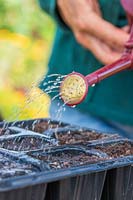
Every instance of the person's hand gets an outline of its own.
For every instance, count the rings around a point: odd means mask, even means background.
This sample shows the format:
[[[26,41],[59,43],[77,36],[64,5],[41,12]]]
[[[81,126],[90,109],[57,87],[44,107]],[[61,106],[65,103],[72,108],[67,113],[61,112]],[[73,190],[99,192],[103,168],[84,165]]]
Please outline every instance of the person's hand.
[[[125,42],[129,39],[129,34],[125,32],[125,31],[121,29],[116,27],[103,19],[102,18],[101,14],[97,0],[57,0],[57,5],[59,9],[59,11],[62,17],[65,22],[72,30],[78,42],[86,48],[90,50],[95,56],[97,58],[104,64],[108,64],[114,61],[119,58],[124,47]]]

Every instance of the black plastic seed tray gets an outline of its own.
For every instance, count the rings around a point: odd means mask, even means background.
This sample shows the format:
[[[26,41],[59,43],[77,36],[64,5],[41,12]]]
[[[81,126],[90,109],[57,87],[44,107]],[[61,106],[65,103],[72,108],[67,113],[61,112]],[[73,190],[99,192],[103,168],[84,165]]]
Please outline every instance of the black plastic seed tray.
[[[42,118],[38,119],[26,120],[20,121],[8,122],[0,123],[0,128],[4,128],[5,130],[9,128],[7,127],[13,127],[11,126],[15,127],[24,128],[26,130],[30,130],[36,132],[42,133],[48,129],[54,129],[52,128],[58,129],[60,127],[65,127],[69,125],[70,124],[60,122],[55,120],[52,120],[48,118]]]
[[[53,169],[57,171],[63,169],[62,173],[65,173],[64,169],[67,169],[67,172],[71,171],[74,167],[74,170],[72,174],[74,175],[77,170],[78,174],[75,178],[70,178],[64,177],[67,179],[48,184],[48,187],[46,199],[57,200],[66,199],[89,199],[110,199],[115,200],[119,199],[124,200],[131,200],[133,196],[132,196],[131,192],[133,188],[133,178],[132,180],[133,173],[132,169],[133,159],[133,142],[124,139],[100,144],[100,142],[96,145],[92,145],[87,148],[83,146],[71,146],[57,147],[53,149],[49,152],[35,151],[29,153],[29,155],[46,163],[49,165],[49,169],[53,171]],[[90,156],[83,159],[84,155],[83,152],[87,152],[85,153]],[[86,168],[90,174],[85,175],[81,175],[82,173],[86,173]],[[82,156],[75,159],[75,153]],[[91,160],[89,157],[92,155]],[[119,195],[118,192],[118,187],[119,189]],[[124,146],[126,147],[124,151]],[[79,166],[77,165],[79,161]],[[101,193],[103,196],[101,198]],[[106,150],[107,145],[108,149]]]
[[[74,126],[60,122],[55,121],[48,119],[38,119],[34,120],[31,120],[12,122],[2,124],[1,122],[0,127],[1,127],[0,142],[0,147],[5,148],[9,150],[20,151],[24,151],[24,152],[32,150],[39,149],[49,148],[53,146],[69,144],[75,144],[95,141],[100,140],[108,140],[114,139],[120,137],[116,134],[110,135],[106,133],[102,133],[89,129]]]
[[[119,199],[124,200],[129,200],[133,199],[133,166],[131,165],[127,166],[120,167],[107,171],[107,173],[105,181],[105,187],[104,187],[102,199],[105,200],[115,200]],[[124,140],[116,140],[113,142],[109,141],[104,144],[98,143],[97,145],[93,145],[93,147],[94,149],[107,154],[110,158],[114,158],[127,157],[131,155],[133,155],[133,141],[131,141],[123,139]],[[119,160],[118,158],[117,163]],[[92,150],[92,145],[91,148]]]
[[[24,175],[37,172],[37,171],[41,171],[41,166],[39,161],[29,158],[28,160],[28,156],[25,155],[20,153],[21,154],[12,151],[8,152],[10,151],[0,148],[0,180],[3,180],[1,179],[12,177]]]
[[[12,126],[13,127],[8,127],[8,134],[1,135],[0,138],[0,148],[4,148],[9,150],[18,151],[22,151],[27,152],[33,150],[45,149],[50,148],[54,146],[60,146],[68,144],[80,144],[87,143],[94,144],[94,140],[96,142],[97,140],[101,141],[115,139],[119,138],[118,135],[114,135],[110,136],[106,134],[100,134],[95,132],[91,132],[87,130],[74,130],[70,128],[65,128],[66,132],[63,131],[62,128],[57,131],[54,129],[47,131],[43,134],[42,134],[35,132]]]
[[[41,185],[31,186],[31,185],[26,188],[22,188],[23,184],[23,177],[27,177],[31,176],[33,178],[36,173],[40,172],[41,171],[43,166],[41,166],[40,162],[34,159],[30,158],[22,153],[18,153],[0,148],[0,200],[15,200],[32,199],[37,200],[35,199],[43,200],[44,195],[46,186],[46,184]],[[12,181],[18,178],[19,181],[17,186],[14,181]],[[13,191],[13,187],[17,187],[17,189]],[[37,192],[38,194],[35,193]]]
[[[80,134],[87,137],[88,135],[89,140],[107,139],[110,138],[116,138],[120,137],[120,136],[116,134],[112,134],[104,133],[100,131],[82,127],[78,126],[74,126],[74,125],[49,119],[49,118],[44,119],[40,118],[42,119],[36,119],[19,121],[9,122],[1,122],[0,125],[0,135],[16,134],[17,133],[21,131],[23,131],[22,129],[34,132],[41,133],[45,135],[54,137],[55,138],[57,136],[56,133],[60,135],[63,134],[75,134],[79,135]],[[14,129],[15,127],[19,127],[21,130],[20,130]],[[84,133],[84,134],[81,133],[85,132]],[[2,130],[3,129],[5,130]]]
[[[4,124],[0,123],[0,128],[2,128],[0,139],[0,145],[3,143],[5,151],[12,153],[24,162],[29,161],[32,165],[37,166],[39,170],[32,174],[5,178],[0,180],[0,200],[24,200],[22,199],[31,200],[96,200],[133,200],[133,172],[132,168],[133,162],[133,144],[131,140],[123,139],[117,135],[109,135],[105,133],[101,133],[88,129],[74,126],[51,120],[54,125],[50,125],[50,119],[34,119],[36,120],[31,120],[16,122],[12,122]],[[16,149],[10,148],[13,142],[19,143],[18,147],[24,144],[23,149]],[[26,150],[24,143],[28,144],[30,147]],[[40,141],[45,145],[41,149]],[[39,122],[45,122],[40,127]],[[11,143],[6,143],[9,139]],[[121,151],[117,148],[121,146]],[[122,151],[125,148],[126,153]],[[21,154],[19,150],[23,151]]]

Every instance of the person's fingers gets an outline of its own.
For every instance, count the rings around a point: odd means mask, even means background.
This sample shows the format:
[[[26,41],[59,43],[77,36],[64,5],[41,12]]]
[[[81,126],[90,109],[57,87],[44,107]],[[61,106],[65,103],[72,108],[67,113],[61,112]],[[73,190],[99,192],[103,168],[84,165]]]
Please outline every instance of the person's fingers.
[[[104,64],[110,64],[115,61],[121,57],[121,53],[114,51],[108,46],[106,44],[102,44],[101,41],[98,45],[98,41],[93,40],[95,41],[94,42],[93,46],[92,51],[100,61]]]
[[[98,43],[93,41],[94,43],[92,47],[91,46],[91,51],[99,61],[100,61],[104,64],[107,65],[105,64],[110,64],[117,60],[119,57],[120,59],[121,54],[111,51],[111,50],[100,45],[98,45]]]
[[[76,34],[76,37],[79,43],[83,46],[88,49],[93,53],[96,58],[104,64],[109,64],[113,62],[119,58],[120,58],[121,54],[121,53],[116,52],[112,50],[105,44],[92,36],[88,36],[88,34],[84,33],[80,33]]]
[[[119,28],[116,27],[110,23],[106,21],[97,15],[94,12],[90,13],[89,17],[91,20],[86,19],[87,21],[85,23],[86,25],[84,30],[82,31],[86,31],[86,33],[88,28],[88,33],[93,35],[101,40],[105,41],[107,43],[112,47],[118,46],[118,48],[120,48],[124,47],[125,42],[128,40],[129,36],[129,34]]]
[[[131,26],[127,25],[121,28],[121,29],[127,33],[129,33],[130,29],[130,27]]]

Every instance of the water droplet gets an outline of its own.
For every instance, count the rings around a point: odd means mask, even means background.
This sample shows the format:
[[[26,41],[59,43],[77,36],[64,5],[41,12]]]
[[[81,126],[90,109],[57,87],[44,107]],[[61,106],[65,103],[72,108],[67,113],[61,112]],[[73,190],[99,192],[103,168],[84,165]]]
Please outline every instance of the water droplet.
[[[60,106],[60,103],[58,103],[57,106]]]
[[[74,105],[70,107],[74,108],[77,107],[75,106],[77,105]]]

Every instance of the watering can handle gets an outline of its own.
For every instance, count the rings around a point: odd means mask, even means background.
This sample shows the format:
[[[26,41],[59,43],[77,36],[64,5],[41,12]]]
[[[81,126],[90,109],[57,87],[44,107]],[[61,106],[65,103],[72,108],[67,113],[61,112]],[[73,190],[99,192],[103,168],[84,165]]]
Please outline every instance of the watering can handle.
[[[132,16],[133,18],[133,1],[131,0],[121,0],[121,3],[127,14],[131,16],[130,17]]]
[[[126,48],[124,52],[123,56],[126,56],[126,54],[130,54],[130,58],[133,64],[133,0],[121,0],[121,3],[127,14],[128,22],[129,20],[130,30],[130,37],[126,44],[125,45]],[[131,67],[132,68],[133,70],[133,67]],[[133,66],[132,64],[131,66]]]
[[[133,0],[121,0],[121,3],[123,7],[127,14],[128,22],[129,20],[129,25],[132,26],[133,22]]]
[[[121,0],[121,3],[123,7],[127,14],[128,22],[129,20],[130,30],[130,36],[129,40],[126,45],[127,48],[129,44],[129,47],[130,45],[132,49],[133,47],[133,0]]]

